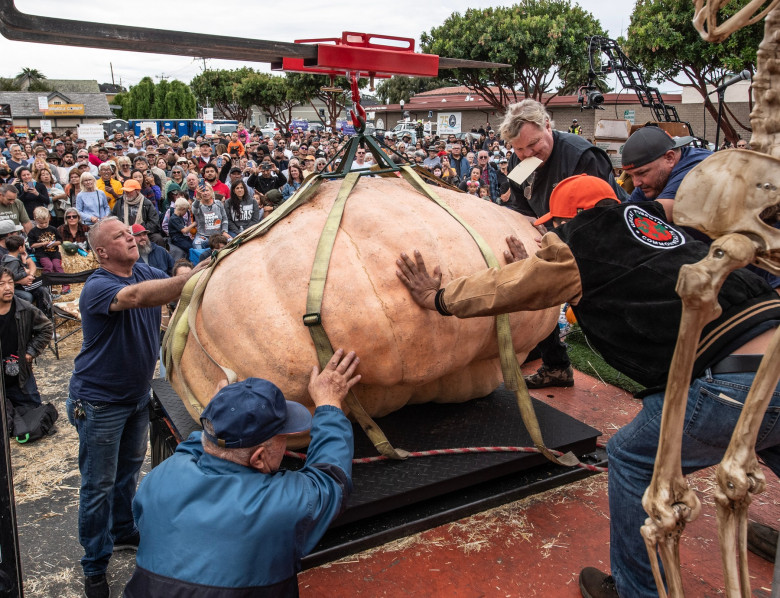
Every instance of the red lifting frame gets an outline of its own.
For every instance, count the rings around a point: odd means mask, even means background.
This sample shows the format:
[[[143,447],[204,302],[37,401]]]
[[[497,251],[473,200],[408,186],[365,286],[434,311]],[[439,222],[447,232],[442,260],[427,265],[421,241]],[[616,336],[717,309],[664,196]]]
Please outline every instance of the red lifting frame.
[[[332,75],[344,75],[350,72],[364,73],[379,78],[385,78],[395,75],[434,77],[438,75],[439,56],[414,52],[415,39],[353,32],[343,32],[341,38],[330,38],[295,40],[295,43],[317,43],[318,56],[316,65],[305,65],[303,59],[284,58],[280,70]],[[374,40],[386,40],[400,42],[399,46],[373,42]]]

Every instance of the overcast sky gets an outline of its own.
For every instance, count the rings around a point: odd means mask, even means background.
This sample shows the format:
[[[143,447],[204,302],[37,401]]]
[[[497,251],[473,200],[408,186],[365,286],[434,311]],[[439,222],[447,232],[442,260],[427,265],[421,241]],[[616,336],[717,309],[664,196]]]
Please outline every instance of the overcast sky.
[[[454,11],[514,3],[483,0],[456,0],[424,2],[417,0],[329,0],[300,0],[293,2],[258,0],[134,0],[126,2],[100,2],[81,0],[14,0],[18,9],[28,14],[135,26],[289,42],[302,38],[337,37],[345,30],[415,38],[419,41],[420,33],[439,25]],[[0,76],[13,77],[24,67],[36,68],[51,79],[95,79],[100,83],[111,82],[110,64],[113,64],[114,81],[128,87],[135,84],[144,76],[175,78],[187,82],[202,70],[203,62],[192,58],[142,53],[111,51],[8,41],[0,36]],[[579,0],[575,2],[592,13],[613,38],[625,33],[633,6],[631,1],[603,0]],[[208,59],[209,68],[237,68],[245,63]],[[264,63],[248,64],[260,70],[269,70]]]

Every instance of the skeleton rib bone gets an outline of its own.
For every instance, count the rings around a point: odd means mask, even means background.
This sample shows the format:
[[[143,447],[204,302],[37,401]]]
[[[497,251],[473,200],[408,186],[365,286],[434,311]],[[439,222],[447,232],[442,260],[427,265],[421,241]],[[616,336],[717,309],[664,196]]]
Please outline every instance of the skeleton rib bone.
[[[729,0],[694,0],[695,13],[694,24],[704,40],[721,41],[737,30],[766,18],[764,40],[760,44],[754,81],[755,105],[750,117],[754,135],[751,143],[758,152],[731,150],[716,153],[691,171],[680,186],[674,205],[675,224],[696,227],[715,239],[705,260],[681,268],[676,290],[684,302],[679,334],[670,369],[653,478],[641,502],[649,516],[641,530],[646,543],[660,597],[667,597],[655,554],[661,555],[671,597],[683,596],[679,558],[679,540],[686,523],[697,518],[701,504],[688,486],[681,469],[682,426],[697,345],[704,326],[721,313],[716,298],[725,278],[734,270],[751,262],[775,274],[780,274],[780,232],[765,222],[769,215],[776,220],[780,198],[780,120],[776,116],[780,107],[780,0],[774,0],[762,11],[765,0],[752,0],[720,26],[717,13]],[[780,375],[780,332],[778,328],[765,354],[717,474],[718,488],[716,495],[718,526],[727,596],[747,598],[751,595],[746,552],[747,510],[753,493],[764,491],[765,480],[756,458],[755,447],[762,420]]]

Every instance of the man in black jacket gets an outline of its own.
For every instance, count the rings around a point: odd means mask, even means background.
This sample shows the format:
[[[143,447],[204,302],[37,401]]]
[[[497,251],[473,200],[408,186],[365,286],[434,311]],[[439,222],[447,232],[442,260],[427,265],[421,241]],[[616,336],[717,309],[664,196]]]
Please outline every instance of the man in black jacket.
[[[248,186],[254,188],[261,196],[261,200],[265,200],[266,193],[273,189],[279,189],[287,183],[287,179],[270,157],[266,156],[260,164],[258,168],[251,168],[251,174],[247,181]]]
[[[534,100],[528,99],[509,106],[500,128],[501,137],[512,145],[513,151],[509,158],[508,173],[521,161],[532,156],[543,161],[521,186],[510,180],[511,194],[505,205],[531,218],[538,218],[549,211],[549,198],[556,185],[568,177],[579,174],[595,176],[609,182],[619,199],[623,201],[629,197],[616,183],[612,171],[612,163],[606,153],[577,135],[553,130],[550,117],[542,104]],[[536,373],[525,378],[528,388],[540,388],[554,386],[573,387],[573,373],[570,360],[556,327],[547,338],[538,345],[543,363]]]
[[[16,408],[30,409],[41,405],[41,399],[32,369],[32,361],[45,350],[53,335],[53,324],[38,308],[14,295],[14,282],[12,273],[3,267],[0,271],[0,346],[2,350],[2,370],[6,396]]]
[[[540,251],[526,259],[520,242],[511,241],[506,267],[489,269],[449,282],[440,290],[441,274],[438,266],[430,277],[418,251],[414,261],[402,253],[397,273],[419,305],[446,315],[474,317],[545,308],[568,301],[589,341],[611,366],[648,387],[641,413],[608,441],[611,577],[589,566],[580,573],[580,588],[585,598],[647,598],[658,595],[640,528],[647,517],[640,501],[652,478],[660,430],[665,384],[675,347],[683,304],[675,289],[680,266],[698,262],[708,254],[708,246],[665,221],[664,208],[656,201],[604,206],[603,200],[615,197],[607,183],[590,176],[576,176],[561,182],[550,199],[550,212],[536,222],[543,224],[552,220],[557,228],[543,236]],[[780,321],[780,300],[765,281],[743,267],[728,275],[717,297],[723,313],[704,328],[699,341],[688,398],[682,444],[682,469],[688,473],[718,463],[722,458],[762,357]],[[775,474],[780,474],[780,426],[773,425],[780,405],[779,384],[768,407],[756,451]]]

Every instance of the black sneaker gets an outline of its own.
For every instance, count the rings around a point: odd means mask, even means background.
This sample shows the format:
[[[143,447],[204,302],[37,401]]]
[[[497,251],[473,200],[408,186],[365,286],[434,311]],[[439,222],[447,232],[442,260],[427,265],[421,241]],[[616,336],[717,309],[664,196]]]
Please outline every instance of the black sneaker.
[[[747,534],[747,548],[753,553],[770,562],[775,562],[779,534],[778,531],[768,526],[755,522],[749,522]]]
[[[93,576],[85,576],[84,590],[86,598],[110,598],[110,589],[105,574]]]
[[[551,368],[543,364],[535,374],[524,377],[526,385],[529,389],[533,389],[551,387],[572,387],[574,384],[573,370],[571,366],[560,368]]]
[[[592,567],[587,567],[581,571],[579,578],[579,582],[582,598],[619,598],[613,577],[604,573],[597,569]]]
[[[127,550],[137,551],[139,545],[140,539],[140,535],[138,531],[135,531],[134,533],[121,539],[115,540],[113,548],[114,552],[120,551]]]

